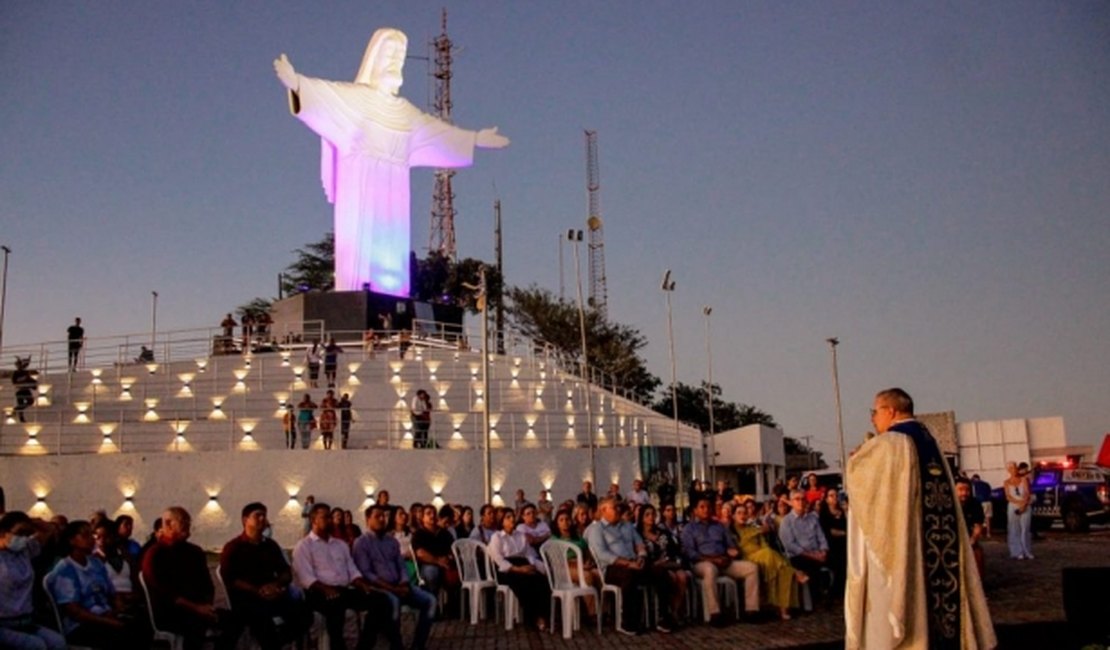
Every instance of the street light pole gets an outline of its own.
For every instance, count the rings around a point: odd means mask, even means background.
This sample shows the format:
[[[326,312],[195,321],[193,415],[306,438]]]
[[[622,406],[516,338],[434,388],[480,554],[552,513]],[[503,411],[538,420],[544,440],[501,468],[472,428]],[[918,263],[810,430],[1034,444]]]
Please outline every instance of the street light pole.
[[[6,301],[6,287],[7,281],[9,256],[12,250],[7,246],[3,244],[0,248],[4,252],[3,269],[3,273],[2,284],[0,284],[0,352],[3,348],[3,330]]]
[[[482,264],[479,274],[479,293],[482,306],[481,312],[482,320],[481,327],[482,347],[482,377],[484,398],[482,407],[484,448],[483,460],[484,494],[485,498],[484,503],[492,503],[493,490],[492,485],[490,402],[492,398],[489,381],[489,374],[490,360],[488,322],[489,321],[486,267]]]
[[[579,251],[579,245],[583,240],[583,231],[571,229],[567,233],[567,240],[572,242],[574,254],[576,273],[577,297],[581,342],[581,364],[580,368],[585,392],[586,430],[588,438],[591,484],[596,485],[596,450],[594,426],[592,419],[592,397],[589,384],[587,343],[584,302]]]
[[[675,281],[671,279],[671,272],[668,268],[664,274],[661,284],[661,288],[665,294],[667,315],[667,325],[669,344],[669,351],[671,371],[671,385],[673,412],[675,441],[677,461],[677,480],[676,505],[681,505],[680,500],[681,495],[685,494],[683,470],[682,465],[682,452],[678,411],[676,365],[674,343],[671,295],[675,288]]]
[[[838,435],[840,458],[840,468],[842,475],[846,470],[846,457],[843,426],[842,419],[842,411],[841,398],[838,375],[838,364],[837,347],[840,341],[836,336],[826,339],[830,346],[832,355],[832,364],[835,401],[837,413],[837,419]]]
[[[153,354],[156,343],[157,308],[157,303],[159,295],[157,291],[152,291],[152,315],[151,338],[151,343],[150,349]]]
[[[706,387],[708,408],[709,426],[709,449],[711,473],[711,481],[715,487],[716,479],[715,425],[713,406],[713,389],[712,356],[710,322],[712,307],[706,305],[702,310],[705,317],[707,361],[708,382]]]

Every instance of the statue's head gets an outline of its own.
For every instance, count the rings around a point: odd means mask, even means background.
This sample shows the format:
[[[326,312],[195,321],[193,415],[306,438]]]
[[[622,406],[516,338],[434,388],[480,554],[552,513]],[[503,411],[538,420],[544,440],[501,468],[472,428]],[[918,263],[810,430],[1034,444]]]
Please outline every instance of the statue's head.
[[[407,36],[401,31],[391,28],[381,28],[374,33],[369,43],[355,81],[384,91],[392,95],[397,94],[403,82],[402,71],[407,50]]]

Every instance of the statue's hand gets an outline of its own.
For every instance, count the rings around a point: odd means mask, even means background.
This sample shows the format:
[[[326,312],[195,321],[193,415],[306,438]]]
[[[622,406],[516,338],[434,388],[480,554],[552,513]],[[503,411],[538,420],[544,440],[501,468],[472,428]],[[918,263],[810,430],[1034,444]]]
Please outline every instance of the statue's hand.
[[[498,133],[497,127],[480,130],[477,134],[476,141],[476,145],[481,148],[492,148],[497,149],[506,147],[510,144],[510,140],[506,137]]]
[[[296,71],[283,52],[280,57],[274,60],[273,65],[278,78],[283,85],[289,90],[296,91],[298,86]]]

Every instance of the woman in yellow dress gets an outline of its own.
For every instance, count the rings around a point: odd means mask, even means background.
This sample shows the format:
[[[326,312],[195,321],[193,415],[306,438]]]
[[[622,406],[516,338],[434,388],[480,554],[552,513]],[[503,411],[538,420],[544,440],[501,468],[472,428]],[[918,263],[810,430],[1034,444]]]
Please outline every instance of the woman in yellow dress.
[[[805,584],[809,579],[805,573],[794,569],[784,556],[772,548],[765,537],[762,527],[749,519],[746,508],[741,507],[734,509],[730,531],[743,558],[758,565],[761,582],[761,592],[769,604],[778,608],[782,620],[790,620],[789,608],[798,606],[796,584]]]

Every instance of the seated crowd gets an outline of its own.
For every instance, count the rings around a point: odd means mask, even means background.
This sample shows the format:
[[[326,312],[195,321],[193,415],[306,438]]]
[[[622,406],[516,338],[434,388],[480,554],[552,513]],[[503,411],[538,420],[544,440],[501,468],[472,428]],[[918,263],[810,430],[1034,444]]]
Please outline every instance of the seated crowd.
[[[646,631],[648,617],[661,634],[690,624],[688,598],[696,589],[707,621],[720,627],[732,623],[718,596],[717,579],[735,579],[747,621],[762,621],[763,611],[786,620],[799,605],[802,585],[817,583],[816,595],[831,599],[842,589],[846,516],[837,491],[800,490],[793,479],[764,504],[733,494],[721,481],[716,491],[694,485],[684,521],[669,498],[656,507],[638,479],[625,497],[616,484],[599,500],[588,481],[576,498],[554,505],[543,490],[534,504],[519,490],[513,507],[481,506],[476,517],[471,507],[413,503],[409,509],[392,505],[385,489],[364,512],[365,532],[354,523],[351,512],[306,498],[304,536],[292,547],[291,560],[272,537],[266,505],[256,501],[241,509],[242,532],[223,547],[215,574],[226,590],[228,608],[216,607],[216,589],[205,551],[190,542],[191,517],[183,507],[166,508],[146,546],[131,539],[133,520],[125,514],[113,520],[100,511],[87,520],[34,519],[19,511],[0,516],[0,648],[63,648],[70,644],[102,648],[148,648],[155,628],[184,636],[185,647],[233,648],[246,628],[263,649],[277,648],[305,637],[317,612],[323,619],[331,649],[343,649],[347,611],[363,614],[357,647],[371,647],[380,632],[394,649],[402,648],[401,609],[406,606],[416,617],[411,648],[425,648],[435,619],[459,613],[461,576],[452,547],[457,539],[474,540],[483,556],[480,578],[491,572],[517,596],[526,624],[546,630],[552,594],[540,548],[548,540],[560,540],[576,547],[567,551],[570,576],[598,590],[609,584],[621,591],[623,604],[617,631],[631,636]],[[639,588],[648,588],[657,598],[657,617],[644,611]],[[584,602],[589,619],[600,615],[597,594]]]

